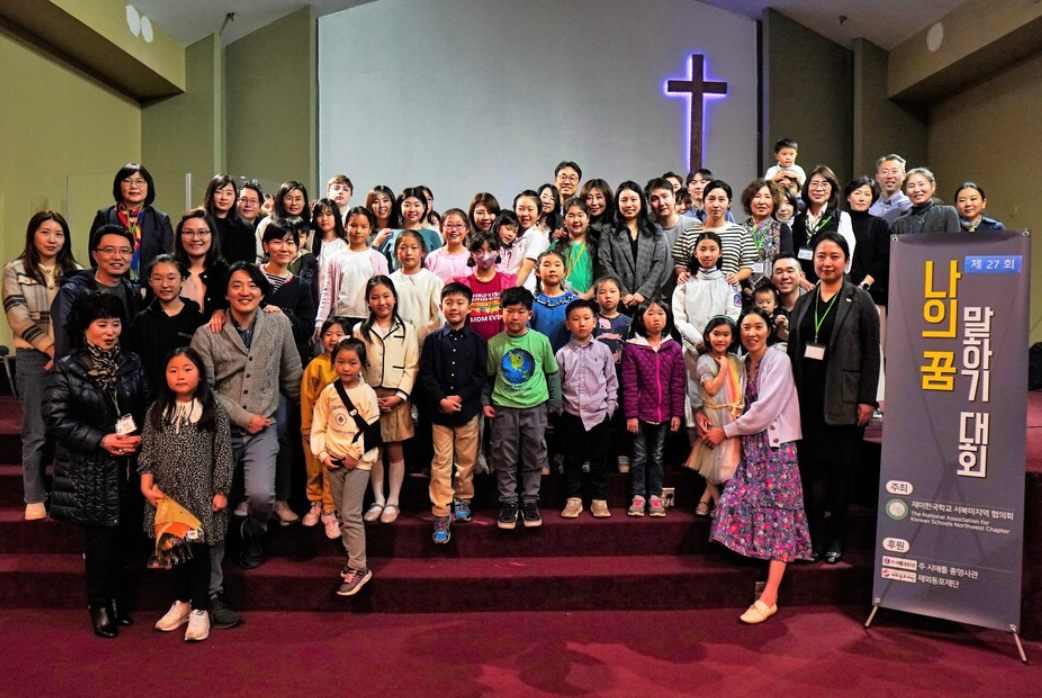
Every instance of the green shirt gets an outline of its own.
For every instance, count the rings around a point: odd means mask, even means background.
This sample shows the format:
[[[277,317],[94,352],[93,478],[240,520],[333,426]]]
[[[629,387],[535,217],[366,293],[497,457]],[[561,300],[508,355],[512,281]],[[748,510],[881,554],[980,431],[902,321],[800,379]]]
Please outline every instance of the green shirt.
[[[488,342],[488,373],[495,376],[491,400],[494,405],[521,409],[533,407],[548,402],[549,396],[546,375],[556,373],[558,368],[549,340],[545,335],[530,329],[523,335],[514,338],[506,332],[500,332]]]

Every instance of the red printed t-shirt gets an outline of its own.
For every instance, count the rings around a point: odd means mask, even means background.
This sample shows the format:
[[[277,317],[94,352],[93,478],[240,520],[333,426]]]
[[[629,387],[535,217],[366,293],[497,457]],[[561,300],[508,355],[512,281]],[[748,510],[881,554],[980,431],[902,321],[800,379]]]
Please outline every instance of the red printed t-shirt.
[[[487,341],[504,330],[500,300],[500,295],[503,290],[516,286],[516,275],[498,272],[491,281],[485,282],[478,280],[474,274],[456,279],[471,289],[473,295],[469,317],[471,329]]]

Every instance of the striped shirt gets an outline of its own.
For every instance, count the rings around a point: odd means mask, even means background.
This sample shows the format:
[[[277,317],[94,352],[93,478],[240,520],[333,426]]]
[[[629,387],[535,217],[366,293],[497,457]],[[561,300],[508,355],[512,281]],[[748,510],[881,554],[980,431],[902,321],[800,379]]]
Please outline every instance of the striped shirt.
[[[728,223],[724,227],[712,229],[706,228],[702,225],[684,230],[673,247],[672,256],[677,267],[687,268],[695,248],[695,241],[702,232],[714,232],[721,238],[722,244],[721,269],[724,274],[736,273],[742,268],[751,268],[757,257],[755,244],[752,236],[748,229],[736,223]]]

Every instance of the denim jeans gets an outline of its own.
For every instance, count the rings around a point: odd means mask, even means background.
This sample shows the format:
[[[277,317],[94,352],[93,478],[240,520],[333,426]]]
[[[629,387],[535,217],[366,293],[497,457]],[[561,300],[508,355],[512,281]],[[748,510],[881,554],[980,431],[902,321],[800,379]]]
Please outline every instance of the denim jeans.
[[[24,496],[25,503],[43,503],[47,498],[43,453],[46,440],[42,409],[43,395],[47,377],[44,367],[50,359],[47,355],[37,350],[18,348],[16,352],[16,362],[15,381],[23,412],[21,435],[22,441],[22,461]]]
[[[668,421],[660,424],[652,424],[639,421],[639,430],[634,439],[634,456],[631,466],[631,488],[633,496],[662,496],[664,469],[663,461],[665,440],[670,426]]]

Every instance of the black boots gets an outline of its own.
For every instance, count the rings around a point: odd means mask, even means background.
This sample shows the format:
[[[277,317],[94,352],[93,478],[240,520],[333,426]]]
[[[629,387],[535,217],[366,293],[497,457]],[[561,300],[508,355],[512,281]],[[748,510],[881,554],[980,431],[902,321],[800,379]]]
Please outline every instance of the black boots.
[[[110,604],[104,604],[106,605],[90,606],[90,613],[94,632],[98,637],[109,639],[117,637],[118,633],[118,627],[115,616],[115,613]]]

